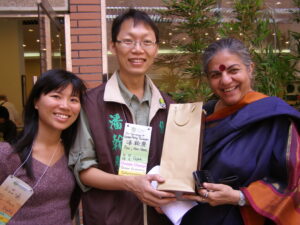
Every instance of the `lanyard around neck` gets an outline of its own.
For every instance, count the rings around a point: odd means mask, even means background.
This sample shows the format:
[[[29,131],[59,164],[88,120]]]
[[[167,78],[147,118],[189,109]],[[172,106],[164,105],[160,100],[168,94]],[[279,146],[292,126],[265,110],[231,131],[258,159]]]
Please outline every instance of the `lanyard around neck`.
[[[49,168],[49,164],[50,166],[55,155],[59,148],[59,144],[61,141],[60,139],[59,141],[56,148],[51,157],[47,165],[42,174],[39,178],[35,184],[32,188],[33,189],[38,185],[42,178],[45,174]],[[15,171],[13,174],[13,176],[16,176],[17,173],[22,166],[27,162],[29,158],[32,153],[33,149],[33,147],[31,147],[31,149],[25,160],[21,164]]]

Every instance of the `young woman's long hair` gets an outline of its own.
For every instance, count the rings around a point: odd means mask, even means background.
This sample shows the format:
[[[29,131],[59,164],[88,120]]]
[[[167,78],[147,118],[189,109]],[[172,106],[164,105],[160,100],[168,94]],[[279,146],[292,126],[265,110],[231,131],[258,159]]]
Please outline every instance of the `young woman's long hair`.
[[[62,90],[70,84],[73,86],[72,95],[79,96],[82,105],[83,99],[83,95],[85,94],[86,88],[82,80],[72,73],[67,71],[58,69],[53,69],[55,70],[50,70],[42,74],[34,85],[25,105],[23,114],[24,120],[24,128],[19,137],[13,146],[15,151],[19,154],[22,162],[24,162],[28,156],[29,157],[28,161],[24,165],[28,176],[32,177],[31,160],[31,156],[29,156],[33,143],[38,131],[38,125],[39,117],[38,112],[35,108],[35,104],[42,94],[46,94],[54,90]],[[65,150],[65,154],[67,154],[75,141],[78,123],[78,117],[75,122],[71,126],[66,129],[62,131],[61,138]]]

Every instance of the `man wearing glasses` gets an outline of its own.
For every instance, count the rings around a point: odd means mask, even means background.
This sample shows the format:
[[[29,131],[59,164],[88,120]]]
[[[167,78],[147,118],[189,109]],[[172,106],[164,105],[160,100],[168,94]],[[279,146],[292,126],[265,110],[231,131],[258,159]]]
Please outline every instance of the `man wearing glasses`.
[[[82,201],[83,209],[84,225],[162,225],[171,223],[165,216],[156,212],[156,208],[175,200],[173,194],[156,190],[152,188],[150,181],[164,182],[163,178],[156,174],[150,175],[146,174],[151,168],[160,163],[161,154],[168,109],[171,99],[166,95],[158,90],[146,74],[146,72],[153,63],[158,51],[159,33],[156,26],[146,13],[132,9],[119,16],[113,21],[111,51],[117,58],[119,65],[119,70],[114,73],[107,83],[89,91],[84,101],[83,110],[81,114],[81,123],[77,140],[70,154],[69,164],[74,167],[74,172],[79,184],[84,192]]]

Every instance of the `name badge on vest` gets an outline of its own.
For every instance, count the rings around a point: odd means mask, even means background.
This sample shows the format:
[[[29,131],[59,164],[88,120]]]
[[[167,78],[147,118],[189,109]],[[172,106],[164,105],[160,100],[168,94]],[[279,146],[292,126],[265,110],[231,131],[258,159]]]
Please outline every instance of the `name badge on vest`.
[[[125,126],[122,145],[121,155],[120,160],[119,175],[145,175],[146,173],[151,137],[152,127],[128,123],[126,123]]]
[[[9,221],[13,216],[25,203],[32,195],[33,194],[33,190],[28,184],[23,181],[12,175],[11,175],[6,178],[6,179],[2,184],[0,187],[0,225],[4,225],[8,223]]]

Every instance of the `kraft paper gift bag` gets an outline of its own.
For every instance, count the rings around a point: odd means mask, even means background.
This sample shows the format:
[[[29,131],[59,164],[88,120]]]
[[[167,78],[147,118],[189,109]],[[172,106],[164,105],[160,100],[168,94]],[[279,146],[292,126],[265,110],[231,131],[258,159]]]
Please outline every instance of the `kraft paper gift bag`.
[[[160,175],[165,179],[164,183],[158,185],[158,190],[169,191],[175,192],[179,198],[182,193],[195,193],[195,182],[192,173],[200,168],[202,141],[202,131],[204,128],[204,122],[203,124],[204,117],[202,108],[203,104],[202,102],[195,102],[197,103],[175,104],[171,104],[169,110],[167,121],[165,134],[162,154],[160,168]]]

